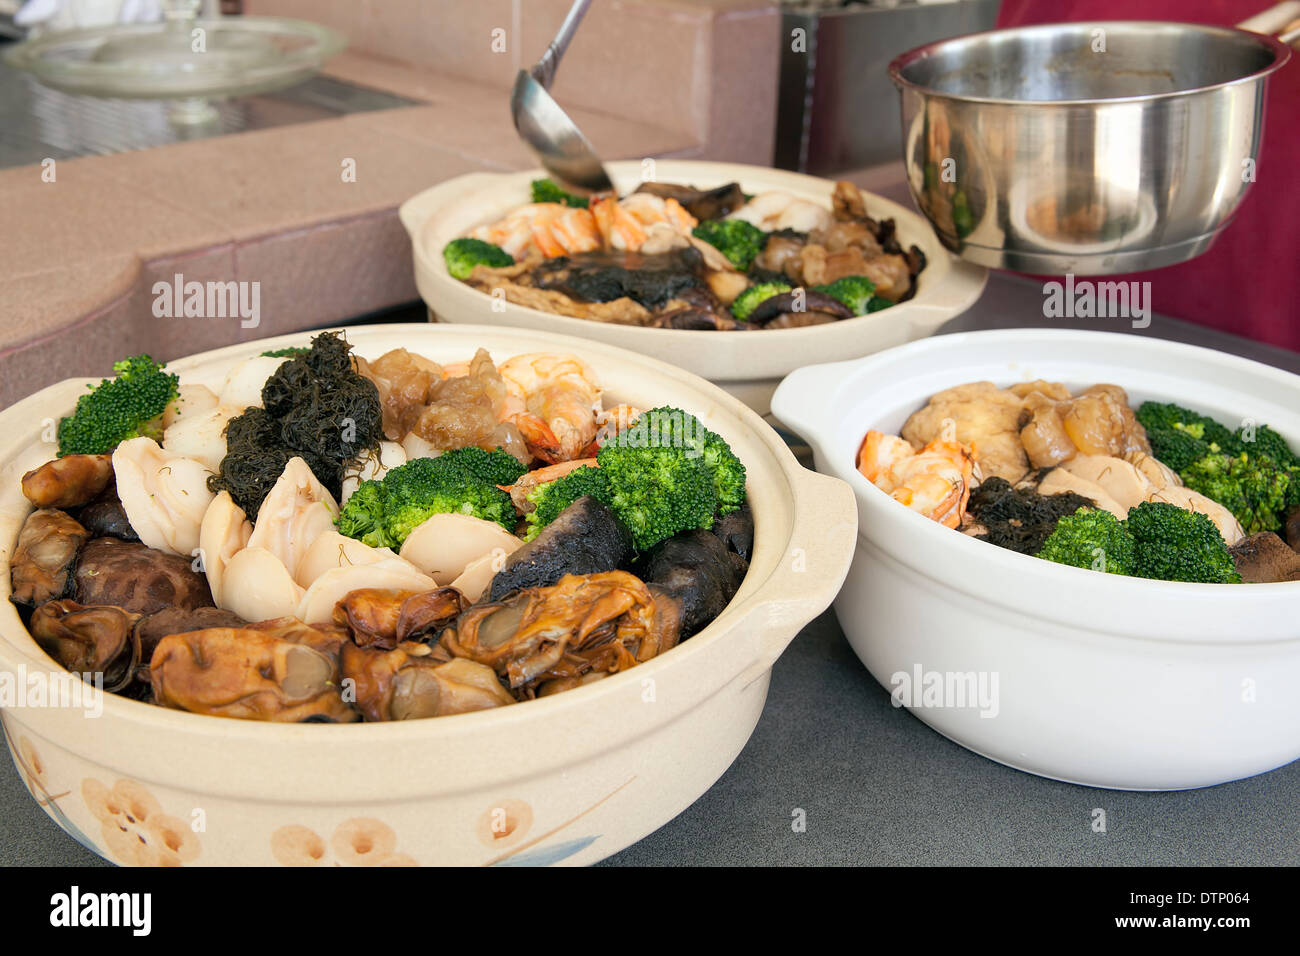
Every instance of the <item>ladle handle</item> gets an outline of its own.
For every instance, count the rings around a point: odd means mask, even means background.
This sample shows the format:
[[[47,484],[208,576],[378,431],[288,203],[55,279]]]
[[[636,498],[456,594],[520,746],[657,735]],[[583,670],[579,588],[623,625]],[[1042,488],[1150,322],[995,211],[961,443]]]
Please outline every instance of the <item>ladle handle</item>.
[[[554,38],[535,66],[530,71],[532,75],[544,88],[549,89],[553,81],[556,70],[579,25],[591,4],[591,0],[575,0]]]

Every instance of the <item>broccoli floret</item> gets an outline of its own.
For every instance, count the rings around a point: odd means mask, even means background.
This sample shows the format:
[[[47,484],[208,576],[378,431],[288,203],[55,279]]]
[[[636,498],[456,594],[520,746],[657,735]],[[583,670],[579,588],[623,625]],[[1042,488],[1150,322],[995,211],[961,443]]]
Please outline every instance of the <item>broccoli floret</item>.
[[[868,314],[880,311],[896,304],[889,299],[879,296],[873,296],[868,302],[866,308]]]
[[[388,471],[382,479],[362,483],[343,508],[338,524],[340,532],[377,547],[399,548],[413,529],[433,514],[458,513],[496,522],[510,532],[515,528],[516,516],[509,494],[472,474],[445,456],[415,459]]]
[[[1124,523],[1109,511],[1085,507],[1061,518],[1037,555],[1039,558],[1076,567],[1123,575],[1133,575],[1135,567],[1135,542]]]
[[[742,271],[747,269],[766,244],[768,236],[763,230],[742,219],[720,219],[701,222],[692,231],[694,236],[713,246],[723,253],[733,266]]]
[[[456,238],[444,246],[443,255],[449,272],[454,278],[462,280],[467,279],[477,265],[483,265],[496,268],[508,266],[514,263],[514,258],[498,246],[480,239],[468,238]]]
[[[738,509],[745,499],[746,489],[746,468],[723,438],[705,427],[696,417],[680,409],[662,406],[645,412],[632,423],[632,428],[642,427],[647,437],[669,445],[686,449],[688,456],[702,458],[713,480],[718,502],[718,514],[723,515]]]
[[[446,460],[443,464],[452,464],[468,472],[478,479],[493,485],[511,485],[527,472],[527,467],[519,463],[517,459],[499,448],[490,451],[471,446],[465,448],[446,451],[439,457]]]
[[[338,523],[340,533],[376,548],[395,547],[396,543],[389,538],[384,527],[385,493],[383,480],[368,480],[361,483],[348,499],[341,511]]]
[[[162,366],[145,353],[117,362],[113,367],[116,378],[103,380],[79,399],[72,415],[61,420],[57,430],[59,455],[109,453],[121,442],[144,435],[158,439],[162,434],[160,416],[178,395],[179,381],[177,375],[164,372]]]
[[[1226,544],[1214,523],[1205,515],[1162,502],[1144,502],[1130,510],[1126,524],[1135,542],[1135,576],[1161,580],[1213,583],[1240,583],[1241,579],[1235,568]]]
[[[1205,455],[1184,469],[1180,474],[1186,486],[1218,502],[1231,511],[1247,534],[1279,530],[1283,527],[1288,504],[1293,493],[1292,484],[1300,481],[1300,469],[1293,470],[1279,465],[1269,457],[1243,452],[1235,455],[1223,453]]]
[[[1231,431],[1216,421],[1173,403],[1144,402],[1135,415],[1146,431],[1154,457],[1176,471],[1180,471],[1204,455],[1231,448],[1235,440]]]
[[[531,182],[531,197],[533,203],[561,203],[573,208],[589,208],[589,200],[566,191],[549,179],[539,179]]]
[[[652,427],[659,417],[648,413],[640,416],[632,426],[606,442],[597,455],[598,466],[609,483],[609,505],[632,532],[634,546],[642,552],[664,539],[693,528],[707,529],[711,527],[718,507],[717,485],[699,450],[673,443],[671,436],[665,442]]]
[[[291,358],[310,353],[310,347],[302,346],[298,346],[266,351],[260,354],[262,357],[285,358]]]
[[[835,298],[851,310],[855,316],[868,313],[869,304],[874,297],[875,283],[865,276],[854,275],[843,277],[829,284],[814,286],[814,291],[820,292]]]
[[[1267,425],[1254,427],[1253,434],[1244,426],[1234,433],[1234,443],[1231,450],[1235,452],[1246,452],[1268,457],[1285,468],[1300,467],[1300,456],[1296,455],[1282,436]]]
[[[531,540],[553,521],[573,502],[588,494],[605,504],[610,505],[610,491],[606,475],[600,468],[587,466],[574,470],[556,480],[542,484],[527,495],[527,499],[536,507],[526,517],[528,529],[524,540]]]
[[[740,321],[746,321],[755,308],[765,300],[773,296],[792,291],[792,287],[783,283],[760,283],[750,287],[742,292],[732,303],[731,310],[734,317]]]

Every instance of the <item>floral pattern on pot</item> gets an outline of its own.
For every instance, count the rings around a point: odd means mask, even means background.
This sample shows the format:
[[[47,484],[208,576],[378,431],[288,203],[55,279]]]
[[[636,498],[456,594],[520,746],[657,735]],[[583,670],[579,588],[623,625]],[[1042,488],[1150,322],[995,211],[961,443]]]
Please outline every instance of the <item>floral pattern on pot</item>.
[[[397,838],[393,829],[378,819],[357,817],[343,821],[335,830],[328,842],[308,827],[297,825],[287,825],[276,830],[270,837],[271,850],[277,861],[286,866],[316,866],[325,864],[331,852],[335,866],[416,866],[416,861],[408,855],[397,852]]]
[[[164,814],[158,800],[140,783],[126,779],[119,779],[111,789],[93,777],[82,780],[81,790],[83,799],[91,814],[100,822],[103,845],[111,857],[126,865],[139,866],[181,866],[196,859],[201,851],[200,841],[189,825],[175,817]]]

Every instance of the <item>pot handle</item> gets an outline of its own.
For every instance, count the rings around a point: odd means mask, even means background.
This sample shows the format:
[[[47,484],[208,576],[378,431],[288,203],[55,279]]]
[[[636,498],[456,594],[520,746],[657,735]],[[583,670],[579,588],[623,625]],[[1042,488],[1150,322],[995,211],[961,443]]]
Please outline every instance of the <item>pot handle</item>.
[[[830,605],[847,576],[856,544],[858,517],[855,495],[847,482],[801,468],[792,476],[796,513],[785,555],[763,586],[766,590],[789,597],[773,598],[750,610],[737,628],[753,636],[753,660],[739,676],[743,688],[764,675],[803,627]]]
[[[844,380],[869,359],[853,359],[849,361],[799,367],[787,375],[778,386],[771,400],[772,415],[786,427],[795,432],[817,450],[836,419],[837,395]]]

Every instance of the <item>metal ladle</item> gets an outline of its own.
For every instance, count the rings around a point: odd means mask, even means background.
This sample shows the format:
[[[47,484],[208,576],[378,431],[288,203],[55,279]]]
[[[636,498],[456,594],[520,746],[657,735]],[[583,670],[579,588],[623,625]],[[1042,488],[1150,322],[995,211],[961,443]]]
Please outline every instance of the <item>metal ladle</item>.
[[[543,167],[564,186],[583,194],[612,192],[614,187],[591,144],[548,91],[560,61],[592,0],[576,0],[546,51],[532,69],[519,71],[511,97],[511,112],[517,132],[538,156]]]

